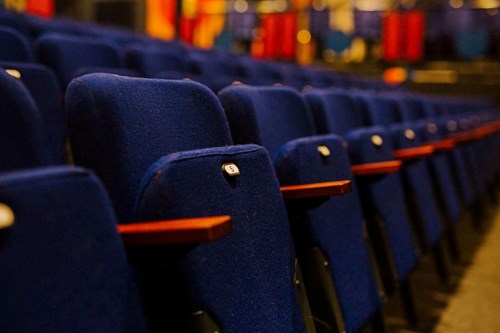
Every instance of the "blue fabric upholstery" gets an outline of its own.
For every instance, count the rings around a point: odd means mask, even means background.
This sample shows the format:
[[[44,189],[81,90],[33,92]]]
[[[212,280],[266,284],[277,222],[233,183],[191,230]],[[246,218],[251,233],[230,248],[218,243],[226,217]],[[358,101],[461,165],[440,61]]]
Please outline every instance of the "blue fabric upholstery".
[[[456,179],[454,179],[461,196],[467,205],[471,205],[475,199],[477,194],[477,190],[475,182],[476,178],[474,178],[475,173],[470,171],[471,160],[467,160],[467,148],[463,147],[459,145],[447,153],[450,162],[453,166],[452,171],[454,174]],[[441,134],[445,137],[447,136],[456,134],[459,129],[459,121],[449,118],[437,123]]]
[[[441,223],[436,198],[432,186],[430,173],[425,159],[414,159],[406,162],[402,170],[402,175],[408,191],[407,195],[411,197],[415,205],[416,214],[420,216],[419,222],[424,225],[427,241],[432,247],[441,237],[443,230]],[[421,146],[422,143],[417,133],[412,140],[405,134],[409,130],[416,134],[416,127],[409,124],[398,124],[391,126],[389,131],[394,149],[403,149]]]
[[[60,167],[19,172],[5,173],[0,176],[0,201],[10,207],[16,216],[13,226],[0,232],[0,264],[3,269],[0,279],[0,310],[5,319],[0,322],[1,332],[125,332],[129,285],[128,266],[125,251],[116,230],[116,222],[112,212],[111,205],[99,181],[89,172],[76,168]]]
[[[67,111],[69,119],[69,134],[75,163],[93,169],[104,182],[115,206],[120,222],[129,222],[135,220],[135,205],[140,181],[151,164],[159,158],[169,153],[206,147],[214,147],[232,144],[226,120],[220,104],[215,95],[202,85],[189,81],[174,81],[123,77],[106,74],[90,74],[74,80],[68,87],[67,96]]]
[[[171,321],[167,327],[176,332],[184,331],[182,326],[184,318],[191,313],[202,310],[208,313],[220,327],[222,332],[305,332],[294,284],[294,263],[295,257],[285,208],[269,157],[264,148],[254,145],[203,149],[176,153],[165,156],[152,165],[142,181],[143,194],[139,203],[139,216],[141,220],[177,218],[231,214],[233,222],[233,232],[217,242],[193,246],[177,263],[176,269],[180,269],[185,280],[184,284],[174,286],[173,293],[162,301],[173,304],[172,312],[162,312],[163,317],[167,316]],[[229,178],[221,170],[222,164],[231,162],[235,163],[242,174]]]
[[[334,133],[343,136],[352,129],[364,126],[366,121],[362,113],[357,109],[353,99],[346,90],[339,89],[317,89],[306,92],[304,95],[310,107],[315,123],[317,129],[319,134]]]
[[[240,60],[239,65],[241,73],[243,76],[253,82],[260,82],[260,84],[266,84],[271,85],[277,83],[282,83],[282,75],[280,71],[270,62],[260,61],[256,61],[248,57],[242,57]]]
[[[182,71],[189,72],[190,69],[186,60],[182,55],[175,51],[166,50],[163,48],[158,48],[152,47],[146,48],[141,45],[135,45],[126,49],[125,61],[127,67],[138,71],[143,75],[149,77],[155,77],[157,73],[167,71]]]
[[[457,193],[456,185],[453,181],[452,175],[449,162],[445,152],[439,152],[433,154],[428,161],[433,179],[439,187],[440,197],[444,207],[446,216],[449,221],[457,221],[460,216],[460,212],[459,199]],[[438,130],[439,127],[435,122],[423,121],[417,124],[417,129],[420,136],[424,142],[436,141],[442,138]]]
[[[286,87],[253,87],[242,85],[234,85],[222,90],[219,94],[219,98],[222,103],[228,119],[234,142],[239,144],[252,143],[264,146],[269,152],[271,157],[275,156],[279,148],[290,140],[314,134],[314,125],[306,104],[301,96],[296,90]]]
[[[402,120],[400,116],[397,102],[387,96],[374,95],[365,97],[366,99],[367,114],[369,115],[371,125],[375,125],[388,126],[392,124],[401,122]]]
[[[44,35],[38,39],[36,44],[39,61],[53,68],[63,87],[66,87],[69,82],[77,75],[77,71],[87,67],[97,67],[118,68],[122,68],[122,61],[119,51],[113,44],[106,41],[94,38],[77,37],[54,33]]]
[[[319,246],[327,257],[341,307],[345,326],[347,332],[358,332],[368,321],[377,309],[382,305],[363,234],[363,214],[356,186],[351,170],[351,165],[341,138],[334,135],[326,135],[299,139],[288,142],[279,152],[274,163],[280,184],[287,185],[319,182],[348,179],[352,181],[352,192],[344,195],[332,197],[319,207],[298,215],[290,214],[292,226],[300,226],[298,232],[301,236],[297,244],[302,244],[304,248],[297,251],[305,251],[315,246]],[[318,145],[326,145],[332,153],[329,157],[324,157],[317,152]]]
[[[0,10],[0,26],[4,26],[12,28],[21,33],[28,38],[30,35],[30,31],[29,27],[25,21],[25,15],[13,11],[7,10]]]
[[[27,89],[20,80],[11,76],[4,71],[0,69],[0,155],[0,171],[4,171],[49,165],[52,161],[50,156],[47,132],[41,115],[32,97]]]
[[[236,76],[237,74],[234,68],[230,67],[231,63],[226,61],[226,59],[222,58],[218,58],[214,55],[209,54],[205,55],[194,54],[189,56],[189,62],[194,73],[199,74],[206,76],[228,76],[232,75]]]
[[[16,30],[12,28],[4,26],[0,26],[0,43],[2,46],[0,49],[0,61],[16,61],[31,62],[35,61],[34,53],[29,41],[23,34]]]
[[[418,259],[417,251],[413,242],[408,216],[404,201],[404,195],[398,173],[393,173],[382,176],[372,177],[363,177],[358,180],[361,195],[365,196],[370,205],[381,217],[385,224],[396,268],[399,278],[404,280],[415,266]],[[393,152],[389,137],[384,129],[380,127],[374,127],[372,128],[360,129],[351,131],[347,136],[347,140],[349,144],[349,154],[353,164],[360,164],[387,161],[393,159]],[[373,135],[377,135],[381,137],[383,141],[382,146],[375,146],[371,140]]]
[[[48,147],[51,153],[51,162],[57,164],[65,164],[66,160],[65,153],[65,146],[67,138],[66,127],[66,116],[63,111],[62,102],[62,93],[56,77],[52,70],[42,65],[26,63],[12,62],[0,62],[0,67],[17,70],[21,75],[20,79],[29,91],[31,95],[38,107],[48,136]]]

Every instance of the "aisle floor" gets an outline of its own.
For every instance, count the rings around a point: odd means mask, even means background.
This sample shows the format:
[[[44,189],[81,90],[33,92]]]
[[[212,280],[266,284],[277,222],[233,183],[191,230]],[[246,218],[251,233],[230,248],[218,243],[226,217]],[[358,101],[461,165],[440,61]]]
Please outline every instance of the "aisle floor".
[[[411,275],[411,282],[418,312],[419,324],[409,327],[402,304],[402,298],[400,292],[390,298],[386,308],[386,319],[389,333],[441,333],[500,332],[500,205],[495,209],[490,206],[485,210],[487,218],[479,221],[485,221],[478,226],[473,223],[474,219],[469,214],[457,223],[456,233],[460,251],[460,263],[452,263],[447,240],[444,236],[441,244],[447,258],[449,274],[449,279],[447,283],[440,279],[436,269],[433,253],[424,254],[417,268]]]
[[[471,264],[459,282],[459,286],[454,294],[441,314],[440,319],[434,330],[435,333],[496,332],[500,331],[500,211],[497,211],[495,218],[486,235],[483,242],[473,257]]]

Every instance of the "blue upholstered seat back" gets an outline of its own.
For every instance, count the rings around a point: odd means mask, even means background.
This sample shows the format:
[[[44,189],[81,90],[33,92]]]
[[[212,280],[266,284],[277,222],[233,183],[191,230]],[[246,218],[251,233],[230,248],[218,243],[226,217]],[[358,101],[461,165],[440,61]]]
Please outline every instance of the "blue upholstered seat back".
[[[69,134],[75,163],[93,169],[104,182],[115,205],[120,222],[129,222],[135,219],[134,213],[140,180],[151,164],[159,158],[169,153],[200,148],[222,146],[231,144],[230,134],[225,117],[220,104],[215,95],[202,85],[193,82],[130,78],[104,74],[90,74],[74,80],[70,85],[67,92],[67,111],[69,119]]]
[[[298,228],[302,236],[298,244],[307,243],[303,250],[307,251],[310,247],[319,246],[327,257],[341,307],[345,326],[347,332],[358,332],[382,304],[363,234],[363,214],[356,184],[352,183],[352,192],[344,195],[332,197],[318,208],[313,209],[297,216],[290,214],[292,224]],[[325,135],[293,140],[286,144],[279,152],[274,164],[281,185],[287,185],[349,179],[354,182],[349,159],[342,139],[334,135]],[[317,148],[320,144],[329,147],[331,155],[327,157],[320,155]]]
[[[135,45],[126,49],[125,61],[127,67],[138,71],[147,77],[155,77],[156,73],[167,71],[174,71],[187,72],[190,70],[187,62],[184,56],[176,51],[172,51],[164,48],[156,47],[152,47],[146,48],[142,45]]]
[[[102,39],[78,37],[62,34],[52,33],[44,35],[37,40],[37,52],[40,62],[46,64],[54,70],[64,88],[76,76],[78,71],[86,67],[122,68],[122,60],[119,52],[115,45]]]
[[[477,160],[468,158],[468,148],[460,145],[447,152],[450,162],[453,166],[452,172],[454,172],[456,180],[455,182],[462,198],[468,204],[472,204],[477,194],[477,178],[478,173],[471,171],[471,167]],[[460,126],[459,127],[460,119],[448,118],[443,121],[437,123],[441,133],[445,137],[449,135],[452,136],[458,133]]]
[[[456,185],[453,180],[449,162],[445,152],[434,153],[428,160],[434,181],[436,181],[442,194],[442,198],[447,218],[451,221],[456,221],[460,215],[459,199],[457,193]],[[422,121],[418,123],[416,128],[422,139],[426,142],[440,140],[442,138],[439,132],[439,127],[436,122]]]
[[[300,94],[292,88],[284,87],[253,87],[242,85],[234,85],[220,91],[219,96],[227,116],[234,142],[239,144],[252,143],[264,146],[269,152],[271,157],[275,156],[279,148],[290,140],[314,134],[314,125],[306,104]]]
[[[0,10],[0,25],[12,28],[24,35],[24,36],[29,37],[30,35],[30,30],[28,25],[25,19],[25,15],[9,10]]]
[[[0,231],[0,263],[3,272],[0,276],[0,310],[4,319],[0,324],[1,332],[121,332],[125,331],[125,318],[129,288],[127,259],[122,243],[116,231],[116,223],[109,201],[97,178],[83,169],[59,167],[8,173],[0,175],[0,202],[9,206],[15,215],[14,224],[8,229]]]
[[[315,123],[317,129],[319,134],[334,133],[343,136],[352,129],[365,126],[365,120],[362,114],[356,106],[352,98],[347,91],[340,89],[316,89],[305,93],[305,97],[310,107]]]
[[[402,173],[407,184],[407,189],[411,192],[406,194],[411,197],[416,206],[414,208],[420,216],[420,222],[424,225],[426,237],[429,244],[434,245],[440,238],[443,232],[436,197],[432,187],[431,176],[425,159],[416,159],[405,162]],[[416,132],[415,126],[403,123],[401,124],[392,125],[389,132],[395,149],[403,149],[421,146],[422,142]],[[407,132],[414,133],[414,137]]]
[[[27,37],[18,31],[10,27],[0,26],[0,61],[16,61],[31,62],[35,61],[34,53],[31,45]]]
[[[398,173],[392,173],[381,176],[365,177],[358,179],[361,195],[365,196],[366,200],[369,204],[384,221],[398,275],[401,279],[405,279],[416,264],[418,257],[412,237],[411,231],[408,219],[408,213],[405,206],[403,190]],[[351,131],[347,136],[349,147],[349,153],[353,164],[360,164],[387,161],[393,159],[393,152],[389,137],[384,129],[380,127],[375,127],[371,128],[361,129]],[[374,135],[378,135],[383,141],[382,146],[377,146],[372,143],[372,139]]]
[[[29,92],[20,80],[9,75],[4,70],[0,70],[0,171],[5,171],[25,168],[29,168],[48,165],[53,162],[50,155],[48,141],[47,131],[42,116]]]
[[[409,93],[403,94],[398,94],[392,93],[390,96],[395,102],[397,106],[399,114],[399,118],[400,118],[402,122],[409,122],[418,120],[426,117],[422,108],[421,101],[420,103],[419,97],[408,94]]]
[[[166,312],[162,315],[172,321],[166,327],[181,333],[183,320],[192,312],[206,311],[223,332],[305,332],[294,284],[294,263],[295,257],[286,213],[276,178],[267,152],[261,147],[253,145],[204,149],[175,153],[165,156],[152,165],[143,180],[143,194],[139,206],[139,218],[143,220],[181,218],[197,216],[231,215],[233,222],[233,232],[217,242],[196,245],[180,258],[177,266],[185,280],[185,284],[174,286],[174,292],[162,301],[173,304],[173,312]],[[240,175],[232,177],[225,175],[220,168],[225,163],[234,163],[240,169]]]
[[[367,96],[366,99],[367,113],[370,119],[370,123],[373,125],[388,126],[395,123],[401,122],[402,120],[399,114],[397,102],[387,96],[374,95],[372,96]]]
[[[63,111],[62,102],[62,93],[56,77],[52,70],[42,65],[26,63],[12,62],[0,62],[0,66],[6,69],[16,69],[21,75],[20,79],[29,91],[39,110],[44,124],[47,130],[48,140],[48,145],[51,155],[51,162],[57,164],[64,164],[66,160],[65,153],[65,145],[67,137],[66,124],[66,116]]]

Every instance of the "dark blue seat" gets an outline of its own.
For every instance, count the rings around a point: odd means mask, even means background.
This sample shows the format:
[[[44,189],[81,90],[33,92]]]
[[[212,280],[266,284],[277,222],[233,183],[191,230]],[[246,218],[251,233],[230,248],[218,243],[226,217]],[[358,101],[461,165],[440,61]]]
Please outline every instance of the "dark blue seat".
[[[10,62],[0,62],[0,66],[9,71],[14,71],[16,75],[20,76],[19,80],[25,85],[31,95],[37,106],[46,129],[48,140],[48,147],[50,151],[52,163],[59,164],[66,164],[65,146],[67,141],[66,120],[66,116],[63,111],[62,102],[62,92],[56,77],[52,70],[42,65],[28,63]]]
[[[5,171],[43,166],[49,165],[55,163],[50,153],[48,134],[43,117],[31,95],[28,90],[20,80],[8,74],[4,70],[0,70],[0,115],[1,119],[0,124],[0,140],[1,150],[0,167],[1,171]]]
[[[103,180],[114,203],[119,221],[124,223],[136,220],[135,205],[140,195],[139,188],[140,182],[150,165],[160,158],[169,153],[208,147],[224,146],[231,144],[230,134],[220,104],[210,91],[201,85],[190,81],[172,81],[152,79],[129,78],[103,74],[90,74],[74,80],[67,90],[67,107],[69,132],[75,163],[85,166],[95,171]],[[179,127],[173,124],[184,124]]]
[[[382,176],[364,177],[359,177],[358,182],[363,203],[366,208],[368,223],[376,223],[376,219],[381,219],[385,224],[390,246],[393,254],[394,263],[397,275],[400,280],[408,279],[410,273],[415,267],[418,261],[419,254],[416,250],[408,218],[408,214],[404,200],[404,194],[398,173],[391,173]],[[356,129],[348,133],[346,137],[349,145],[349,154],[353,164],[377,163],[378,162],[389,161],[393,159],[393,149],[387,132],[381,127],[371,127],[373,128]]]
[[[4,332],[92,332],[102,331],[119,333],[127,331],[128,321],[143,322],[142,313],[129,311],[129,299],[133,297],[126,253],[116,229],[116,223],[109,200],[101,184],[93,174],[79,168],[59,167],[53,168],[32,169],[20,172],[2,173],[0,177],[0,208],[2,212],[2,224],[10,217],[14,221],[10,227],[0,230],[0,262],[4,270],[0,277],[0,291],[2,295],[0,309],[7,320],[1,320],[0,329]]]
[[[367,115],[363,111],[356,100],[351,96],[347,90],[335,88],[329,89],[317,89],[306,91],[304,97],[310,108],[317,131],[321,134],[334,133],[343,136],[347,134],[350,130],[368,125]]]
[[[0,61],[15,61],[34,62],[35,58],[33,50],[30,42],[27,37],[20,32],[12,28],[4,26],[0,26],[0,42],[2,46],[0,49]]]
[[[77,37],[69,35],[51,33],[44,35],[37,40],[36,46],[38,57],[40,62],[47,65],[53,69],[58,77],[63,88],[75,77],[93,71],[113,73],[125,75],[130,72],[122,68],[123,64],[120,52],[116,45],[103,39],[84,37]],[[130,75],[136,75],[133,71]]]
[[[377,284],[378,272],[376,265],[370,257],[365,231],[366,227],[358,191],[352,174],[350,161],[344,146],[345,142],[337,135],[325,135],[291,140],[278,151],[274,164],[280,184],[287,185],[324,182],[334,180],[351,180],[353,184],[352,192],[330,198],[318,207],[302,207],[298,202],[289,206],[289,217],[295,229],[297,249],[300,261],[306,268],[304,272],[307,289],[310,298],[312,311],[315,317],[330,325],[330,330],[335,331],[332,315],[333,302],[328,299],[330,290],[322,277],[331,278],[338,298],[342,317],[346,332],[358,332],[377,315],[383,303],[382,286]],[[318,147],[329,152],[321,154]]]
[[[305,332],[305,327],[295,291],[295,256],[286,213],[274,172],[267,153],[261,146],[249,145],[196,150],[169,154],[152,165],[143,178],[142,195],[138,203],[139,218],[143,220],[231,214],[234,223],[232,234],[214,243],[197,245],[173,260],[172,269],[159,279],[158,286],[146,300],[155,304],[158,318],[153,318],[153,327],[183,331],[183,321],[178,319],[199,311],[207,312],[222,332]],[[240,175],[232,177],[221,172],[221,166],[226,163],[234,163],[240,171]],[[172,271],[184,278],[166,287],[172,279]],[[173,318],[172,322],[159,323],[164,317]],[[156,276],[157,272],[149,271],[150,275]],[[144,277],[143,285],[150,282]]]
[[[221,91],[219,97],[226,113],[234,142],[240,144],[253,143],[265,146],[273,159],[281,147],[290,140],[313,135],[315,130],[313,120],[307,111],[307,107],[303,99],[295,89],[288,87],[255,87],[243,85],[233,85]]]
[[[153,47],[155,46],[145,47],[140,44],[129,46],[125,51],[125,61],[128,68],[135,70],[147,77],[155,77],[157,73],[167,71],[190,72],[190,67],[184,55],[175,50],[173,51],[164,47]]]

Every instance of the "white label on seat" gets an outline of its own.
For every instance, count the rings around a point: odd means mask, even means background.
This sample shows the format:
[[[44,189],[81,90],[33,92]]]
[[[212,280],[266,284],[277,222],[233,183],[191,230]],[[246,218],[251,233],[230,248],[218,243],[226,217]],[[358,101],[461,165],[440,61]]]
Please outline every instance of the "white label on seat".
[[[232,176],[236,176],[240,174],[240,171],[238,167],[233,163],[227,163],[222,165],[222,169],[227,175]]]

